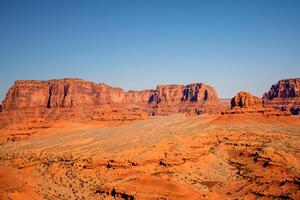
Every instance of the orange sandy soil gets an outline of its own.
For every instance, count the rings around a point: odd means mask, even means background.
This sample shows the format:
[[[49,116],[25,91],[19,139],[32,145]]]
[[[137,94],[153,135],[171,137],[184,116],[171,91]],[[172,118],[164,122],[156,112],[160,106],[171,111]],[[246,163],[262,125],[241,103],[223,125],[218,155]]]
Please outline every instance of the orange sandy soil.
[[[1,131],[0,160],[0,199],[154,199],[300,199],[300,117],[267,117],[260,114],[226,115],[206,115],[194,117],[189,117],[179,114],[126,123],[93,123],[61,123],[52,124],[48,127],[22,128],[22,124]]]

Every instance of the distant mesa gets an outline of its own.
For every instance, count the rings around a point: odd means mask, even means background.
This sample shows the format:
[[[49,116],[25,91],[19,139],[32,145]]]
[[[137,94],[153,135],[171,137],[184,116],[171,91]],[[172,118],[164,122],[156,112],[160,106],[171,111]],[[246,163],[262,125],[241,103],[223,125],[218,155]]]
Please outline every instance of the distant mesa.
[[[149,98],[148,102],[148,106],[153,108],[149,110],[155,114],[161,115],[182,112],[180,113],[198,114],[206,112],[213,112],[217,110],[223,109],[223,104],[219,100],[216,91],[211,86],[201,83],[194,83],[196,84],[182,85],[160,85],[156,87],[156,90],[153,90]]]
[[[240,91],[242,92],[238,92],[231,100],[231,109],[226,111],[222,112],[222,114],[235,114],[254,113],[259,113],[263,114],[272,110],[273,109],[265,109],[262,99],[249,93],[250,92]]]
[[[263,101],[265,106],[274,108],[281,111],[290,112],[293,114],[299,114],[300,106],[300,78],[296,78],[292,79],[284,79],[279,81],[275,84],[271,86],[270,90],[263,95]]]
[[[282,98],[280,99],[287,98],[295,98],[300,97],[300,78],[297,78],[293,79],[285,79],[278,81],[279,82],[271,86],[270,90],[263,95],[263,99],[266,99],[271,100],[275,98]]]
[[[300,114],[300,78],[293,79],[288,79],[280,80],[278,83],[271,86],[270,90],[263,95],[262,100],[258,97],[254,96],[247,92],[239,92],[231,101],[231,110],[228,110],[222,113],[225,114],[230,114],[253,113],[262,113],[268,115],[289,115],[291,114],[296,115]]]
[[[262,99],[256,96],[254,96],[248,92],[241,91],[236,94],[231,100],[231,109],[220,113],[225,114],[262,114],[266,116],[285,116],[290,115],[290,112],[285,112],[278,110],[274,109],[272,106],[268,107],[264,105],[264,103]]]
[[[16,81],[8,91],[5,98],[0,106],[0,127],[15,123],[23,120],[43,123],[45,121],[65,120],[78,121],[130,121],[144,119],[154,115],[167,115],[177,113],[184,113],[190,115],[196,115],[206,113],[240,114],[245,113],[259,113],[277,115],[299,114],[300,108],[300,78],[280,80],[277,84],[273,85],[269,91],[264,94],[262,99],[247,92],[239,92],[229,101],[225,99],[219,99],[217,93],[214,88],[203,83],[196,83],[185,85],[159,85],[154,89],[138,91],[131,90],[126,92],[120,88],[112,87],[103,83],[95,83],[76,78],[67,78],[65,79],[57,79],[44,81],[34,80]],[[229,103],[231,103],[231,110],[230,108]]]
[[[258,97],[254,96],[247,92],[246,92],[243,91],[238,93],[232,98],[231,103],[231,108],[239,107],[240,108],[262,108],[263,106],[263,101]]]
[[[26,119],[56,120],[61,119],[71,120],[120,121],[128,121],[146,118],[151,115],[166,115],[179,112],[197,114],[208,112],[215,112],[224,109],[224,105],[219,101],[216,91],[210,86],[202,83],[198,83],[186,85],[158,85],[156,89],[137,91],[132,91],[125,92],[124,89],[112,87],[103,83],[98,84],[80,79],[69,79],[59,79],[44,81],[33,80],[17,81],[8,91],[1,107],[1,123],[15,122]]]

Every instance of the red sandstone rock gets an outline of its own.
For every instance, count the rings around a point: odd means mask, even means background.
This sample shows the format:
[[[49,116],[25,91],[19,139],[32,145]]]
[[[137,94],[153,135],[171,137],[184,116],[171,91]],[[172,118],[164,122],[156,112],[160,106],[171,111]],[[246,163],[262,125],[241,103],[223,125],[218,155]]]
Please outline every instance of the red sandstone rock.
[[[231,108],[237,107],[244,108],[261,108],[263,106],[262,101],[259,97],[254,96],[247,92],[242,92],[244,91],[237,93],[233,99],[232,97],[231,104]]]
[[[61,119],[70,119],[75,120],[79,118],[82,120],[123,120],[130,119],[132,120],[142,118],[148,114],[157,114],[162,115],[181,112],[194,113],[198,114],[202,112],[211,111],[217,111],[223,108],[223,104],[219,102],[216,92],[212,87],[201,83],[186,85],[161,85],[157,86],[156,90],[130,91],[126,92],[119,88],[114,88],[102,83],[98,84],[80,79],[58,79],[60,80],[36,81],[16,81],[14,85],[8,91],[2,105],[0,118],[1,122],[6,121],[15,121],[23,119],[34,118]]]
[[[275,98],[289,98],[300,97],[300,78],[296,78],[294,79],[286,79],[278,81],[278,83],[271,86],[270,90],[263,95],[264,100],[265,99],[269,99],[271,100]]]
[[[16,81],[13,87],[10,88],[3,102],[2,106],[4,111],[11,110],[34,107],[42,107],[53,108],[62,107],[66,108],[84,106],[92,106],[100,104],[113,103],[121,103],[124,96],[124,90],[117,88],[113,88],[104,84],[97,84],[79,79],[63,79],[61,80],[37,81]]]
[[[271,86],[270,90],[263,95],[263,101],[265,106],[274,108],[278,110],[291,112],[293,114],[299,114],[300,106],[300,78],[297,78],[293,79],[288,79],[280,80],[278,83]]]
[[[149,102],[153,109],[153,114],[164,114],[181,112],[198,114],[202,112],[211,111],[215,110],[216,111],[223,109],[224,105],[220,103],[218,99],[217,94],[213,88],[205,84],[201,83],[195,83],[197,84],[192,84],[184,86],[185,85],[159,85],[149,98]]]
[[[231,100],[231,109],[221,113],[224,114],[261,114],[269,116],[274,115],[280,116],[284,115],[288,114],[280,111],[277,111],[273,108],[268,108],[263,105],[263,101],[258,97],[254,96],[247,92],[241,92],[237,93]]]

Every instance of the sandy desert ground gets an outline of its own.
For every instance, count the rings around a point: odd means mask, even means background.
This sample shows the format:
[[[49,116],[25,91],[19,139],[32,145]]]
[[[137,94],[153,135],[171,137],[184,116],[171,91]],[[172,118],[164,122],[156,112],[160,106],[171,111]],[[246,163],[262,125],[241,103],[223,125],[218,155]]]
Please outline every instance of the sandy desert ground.
[[[188,116],[177,114],[169,116],[157,116],[146,120],[136,121],[124,124],[99,125],[93,124],[62,124],[56,127],[45,129],[40,129],[34,134],[27,137],[14,140],[2,138],[2,143],[0,147],[0,199],[174,199],[300,199],[300,120],[299,116],[280,117],[276,116],[268,117],[258,114],[228,115],[216,115]]]

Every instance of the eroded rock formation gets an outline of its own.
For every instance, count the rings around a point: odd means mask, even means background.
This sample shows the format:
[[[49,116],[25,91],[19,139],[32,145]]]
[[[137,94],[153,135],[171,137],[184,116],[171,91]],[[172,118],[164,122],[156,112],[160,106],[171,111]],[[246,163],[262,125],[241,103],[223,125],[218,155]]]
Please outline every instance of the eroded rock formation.
[[[198,114],[202,112],[209,112],[214,110],[217,111],[224,107],[218,100],[217,94],[213,88],[205,84],[201,83],[196,83],[194,84],[190,84],[185,86],[183,85],[161,85],[157,86],[156,90],[153,91],[148,101],[152,107],[152,112],[156,114],[164,114],[180,112],[187,113],[193,113]]]
[[[247,92],[241,91],[236,94],[231,100],[231,109],[221,113],[224,114],[245,114],[243,113],[250,114],[255,114],[274,115],[285,115],[285,113],[283,113],[272,108],[264,107],[262,99]]]
[[[9,90],[3,102],[2,106],[4,111],[35,107],[34,108],[40,107],[45,108],[69,108],[83,106],[91,106],[101,104],[114,103],[121,102],[124,95],[123,89],[115,88],[111,87],[104,84],[97,84],[90,82],[84,81],[80,79],[63,79],[61,80],[37,81],[16,81],[14,85]]]
[[[233,99],[232,97],[231,104],[231,108],[237,107],[244,108],[261,108],[263,106],[262,101],[259,97],[254,96],[247,92],[242,92],[244,91],[237,93]]]
[[[279,82],[271,86],[270,90],[263,95],[264,100],[265,99],[269,99],[271,100],[275,98],[289,98],[300,97],[300,78],[297,78],[293,79],[285,79],[278,81]]]
[[[215,90],[211,87],[201,83],[186,85],[160,85],[154,90],[132,91],[126,92],[120,88],[115,88],[102,83],[98,84],[80,79],[58,79],[60,80],[36,81],[16,81],[14,85],[8,91],[1,107],[1,123],[9,121],[11,122],[21,119],[37,118],[58,119],[75,119],[79,118],[83,120],[129,120],[141,119],[149,115],[161,115],[180,112],[189,113],[197,113],[208,112],[220,109],[223,105],[219,101]]]
[[[296,78],[294,79],[287,79],[281,80],[277,83],[271,86],[270,90],[263,95],[263,99],[264,103],[265,106],[272,107],[278,110],[290,112],[293,114],[299,114],[300,106],[300,78]]]

